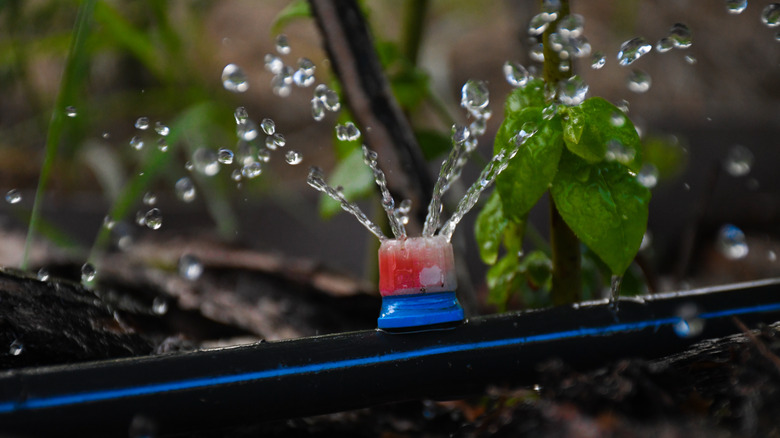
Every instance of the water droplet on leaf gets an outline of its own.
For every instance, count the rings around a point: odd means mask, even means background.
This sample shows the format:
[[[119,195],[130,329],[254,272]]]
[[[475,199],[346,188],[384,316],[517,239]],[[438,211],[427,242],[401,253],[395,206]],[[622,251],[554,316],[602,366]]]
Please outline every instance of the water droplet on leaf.
[[[73,106],[67,106],[65,109],[65,113],[67,117],[73,118],[77,116],[77,111],[75,107]]]
[[[236,93],[242,93],[249,89],[249,84],[245,74],[241,68],[234,64],[229,64],[224,67],[221,77],[223,87],[227,90]]]

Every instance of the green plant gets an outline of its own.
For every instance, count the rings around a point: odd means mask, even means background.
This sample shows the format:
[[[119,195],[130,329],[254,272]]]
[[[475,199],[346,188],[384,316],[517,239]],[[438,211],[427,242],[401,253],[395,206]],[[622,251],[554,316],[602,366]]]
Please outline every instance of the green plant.
[[[493,303],[504,305],[510,290],[526,291],[524,300],[534,304],[547,301],[532,292],[541,288],[550,290],[549,301],[558,304],[582,300],[582,282],[580,241],[596,255],[618,282],[630,265],[640,246],[647,222],[650,191],[636,180],[636,175],[642,163],[639,137],[631,120],[616,106],[599,97],[583,100],[575,97],[581,90],[582,85],[578,77],[573,76],[551,44],[550,37],[558,22],[569,14],[568,1],[563,0],[556,21],[550,23],[542,36],[544,51],[544,77],[531,79],[507,97],[503,120],[494,144],[495,152],[513,147],[519,136],[531,135],[496,183],[496,190],[479,216],[475,231],[483,261],[492,265],[487,277]],[[523,258],[519,257],[529,211],[545,193],[549,193],[550,209],[550,252],[536,250]],[[506,252],[499,261],[499,252],[502,242]]]

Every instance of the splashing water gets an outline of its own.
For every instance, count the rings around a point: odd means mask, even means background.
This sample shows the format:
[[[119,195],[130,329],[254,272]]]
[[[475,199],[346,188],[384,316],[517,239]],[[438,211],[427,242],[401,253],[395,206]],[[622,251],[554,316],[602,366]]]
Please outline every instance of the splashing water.
[[[588,84],[579,76],[575,75],[558,83],[558,97],[561,103],[568,106],[575,106],[581,104],[586,98],[589,88]]]
[[[653,48],[643,37],[636,37],[623,43],[620,47],[617,57],[618,61],[621,66],[626,66],[631,64],[641,57],[649,52]]]
[[[392,232],[396,239],[404,239],[407,237],[405,228],[395,209],[395,203],[393,198],[389,191],[384,173],[378,166],[376,153],[370,150],[367,146],[363,145],[362,148],[364,159],[364,163],[369,166],[373,173],[374,179],[380,190],[382,198],[382,206],[388,217]]]
[[[464,145],[470,134],[467,128],[461,127],[454,125],[452,128],[452,139],[453,147],[448,156],[442,164],[432,195],[428,208],[426,219],[422,233],[423,237],[432,237],[435,233],[439,226],[442,209],[442,197],[455,179],[457,174],[456,170],[457,164],[464,152]]]
[[[381,229],[368,218],[357,205],[346,200],[340,191],[330,186],[325,182],[322,170],[317,167],[310,167],[307,179],[307,183],[315,189],[326,194],[340,203],[341,208],[351,214],[381,241],[387,240]]]

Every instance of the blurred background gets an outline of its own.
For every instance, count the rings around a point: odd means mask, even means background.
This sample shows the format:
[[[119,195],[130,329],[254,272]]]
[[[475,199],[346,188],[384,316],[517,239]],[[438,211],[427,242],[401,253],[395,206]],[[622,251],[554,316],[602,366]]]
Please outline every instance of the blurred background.
[[[0,265],[20,268],[37,185],[52,134],[58,149],[41,202],[41,224],[25,269],[78,279],[78,269],[90,259],[107,285],[145,290],[142,302],[188,309],[264,338],[284,338],[346,328],[334,322],[309,329],[282,321],[294,313],[314,314],[322,302],[305,311],[282,296],[295,288],[313,288],[334,297],[365,297],[368,304],[355,305],[359,327],[371,327],[375,316],[375,240],[357,221],[324,202],[305,182],[309,165],[350,182],[366,174],[339,165],[346,159],[333,127],[350,119],[346,108],[314,121],[310,104],[316,83],[338,89],[314,21],[295,13],[303,2],[274,1],[98,1],[78,50],[84,57],[62,81],[80,1],[0,1],[0,190],[8,201],[0,203]],[[744,10],[725,0],[630,0],[599,2],[572,0],[572,11],[583,16],[592,51],[605,54],[604,68],[593,69],[591,56],[576,60],[573,68],[590,86],[589,96],[601,96],[624,108],[642,134],[645,160],[657,169],[646,242],[640,253],[641,270],[650,291],[671,290],[780,276],[780,86],[780,28],[762,24],[761,13],[772,2],[751,0]],[[529,54],[528,22],[538,11],[534,1],[428,1],[417,65],[400,56],[405,8],[394,2],[362,2],[391,81],[427,155],[432,176],[438,171],[452,122],[466,123],[466,112],[459,107],[461,85],[469,78],[488,82],[494,115],[460,184],[445,203],[449,212],[492,153],[492,140],[501,121],[504,98],[511,90],[501,69],[506,60],[539,69]],[[649,53],[628,67],[618,65],[616,55],[622,42],[639,35],[655,46],[678,21],[692,29],[691,48]],[[485,301],[485,267],[479,259],[473,237],[474,210],[458,228],[454,240],[477,298],[480,312],[492,311]],[[306,57],[316,65],[314,84],[274,92],[274,74],[266,65],[268,53],[297,70],[298,58]],[[270,117],[287,144],[267,151],[263,131],[254,139],[236,130],[235,110],[243,106],[254,124]],[[382,212],[370,183],[350,187],[371,218]],[[249,88],[242,92],[229,91],[220,76],[228,63],[240,67]],[[652,78],[648,91],[630,91],[626,80],[637,69]],[[530,215],[541,236],[546,236],[547,207],[543,201]],[[52,113],[59,99],[68,112],[59,131],[52,131]],[[280,278],[272,287],[241,275],[248,269]],[[248,155],[262,167],[260,175],[240,171]],[[288,165],[284,155],[291,149],[303,155],[300,164]],[[291,52],[275,47],[278,33],[286,34]],[[233,151],[233,163],[218,162],[218,149]],[[274,296],[255,295],[263,286],[280,290]],[[247,303],[260,313],[236,311]],[[96,247],[101,232],[108,238]]]

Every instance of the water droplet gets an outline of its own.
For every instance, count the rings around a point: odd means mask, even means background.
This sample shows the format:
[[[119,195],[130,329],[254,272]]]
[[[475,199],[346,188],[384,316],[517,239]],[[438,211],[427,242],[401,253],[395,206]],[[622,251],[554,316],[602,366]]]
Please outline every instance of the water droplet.
[[[168,302],[164,297],[158,296],[153,299],[152,305],[152,311],[157,315],[163,315],[167,313],[168,309]]]
[[[658,181],[659,174],[658,170],[656,166],[650,163],[644,163],[637,174],[636,178],[639,183],[646,188],[650,189],[656,186]]]
[[[136,150],[140,150],[143,149],[144,145],[144,140],[139,136],[133,136],[129,143],[132,148]]]
[[[468,127],[455,124],[452,126],[451,133],[452,142],[455,144],[462,144],[470,137],[471,133],[468,128]]]
[[[170,131],[169,127],[161,122],[157,121],[156,123],[155,121],[155,132],[161,136],[165,136],[169,135]]]
[[[516,62],[506,61],[503,66],[503,73],[508,83],[514,87],[524,87],[528,82],[530,75],[526,68],[522,65]]]
[[[322,101],[325,107],[328,111],[335,112],[340,109],[340,102],[338,94],[334,90],[326,89]]]
[[[223,87],[227,90],[236,93],[243,93],[249,88],[249,84],[246,75],[240,67],[234,64],[229,64],[224,67],[221,77]]]
[[[717,238],[717,246],[721,253],[727,258],[731,260],[741,259],[747,256],[749,250],[744,232],[737,227],[731,224],[726,224],[720,228]]]
[[[67,106],[65,109],[65,113],[67,117],[73,118],[77,116],[77,109],[73,106]]]
[[[575,106],[580,104],[584,101],[589,89],[588,84],[579,76],[576,75],[558,83],[558,97],[561,103],[568,106]]]
[[[653,239],[652,234],[650,230],[647,230],[643,235],[642,242],[641,240],[639,251],[645,251],[649,249],[652,244]]]
[[[779,31],[775,34],[774,39],[775,41],[780,42],[780,31]]]
[[[615,161],[624,164],[630,163],[635,157],[636,152],[633,148],[627,147],[622,143],[614,138],[607,143],[607,151],[604,158],[608,161]]]
[[[740,14],[747,8],[748,4],[748,0],[726,0],[726,4],[727,12],[731,14]]]
[[[780,26],[780,3],[771,3],[762,10],[761,16],[761,20],[763,24],[770,28]]]
[[[13,356],[18,356],[22,353],[24,349],[24,345],[21,341],[17,339],[12,342],[9,347],[9,353]]]
[[[292,91],[292,87],[286,83],[285,78],[282,73],[274,76],[271,81],[271,87],[274,94],[280,97],[288,97]]]
[[[300,58],[298,61],[298,68],[293,75],[293,82],[299,87],[307,87],[311,86],[315,82],[315,78],[314,74],[315,70],[315,66],[312,61],[306,58]]]
[[[598,70],[604,67],[606,63],[606,56],[601,52],[595,52],[591,60],[591,68],[595,70]]]
[[[643,37],[637,37],[632,39],[625,41],[621,46],[617,56],[618,61],[621,66],[625,66],[629,65],[650,51],[652,47]]]
[[[357,141],[360,137],[361,134],[359,130],[354,124],[353,122],[348,122],[343,125],[338,125],[335,127],[337,138],[341,141]]]
[[[116,224],[116,223],[112,218],[110,215],[105,215],[103,221],[103,225],[106,229],[110,230],[114,228]]]
[[[659,40],[656,44],[655,48],[657,52],[661,53],[665,53],[669,51],[674,48],[674,43],[671,38],[665,37]]]
[[[285,34],[281,34],[276,37],[275,43],[276,51],[282,55],[286,55],[289,54],[291,50],[289,44],[288,38]]]
[[[199,258],[191,254],[185,254],[180,257],[178,264],[178,271],[180,276],[185,279],[192,281],[199,279],[204,271],[204,267]]]
[[[157,140],[157,147],[159,151],[163,152],[167,152],[168,148],[168,144],[166,139],[165,138],[161,138]]]
[[[110,138],[110,134],[109,132],[105,132],[100,136],[104,139],[108,139]]]
[[[767,257],[768,261],[773,262],[774,262],[777,260],[777,256],[774,250],[769,250],[767,254]]]
[[[557,19],[557,14],[561,8],[561,4],[560,0],[543,0],[540,8],[541,12],[546,13],[551,15],[551,21]]]
[[[81,280],[85,283],[89,283],[95,280],[97,274],[97,270],[93,265],[89,263],[85,263],[81,268]]]
[[[139,117],[136,121],[134,125],[136,129],[142,130],[146,130],[149,128],[150,122],[148,117]]]
[[[157,230],[161,228],[163,219],[162,214],[159,208],[153,208],[146,212],[144,217],[145,221],[145,225],[149,228],[153,230]]]
[[[566,39],[576,38],[582,35],[584,24],[584,18],[578,14],[571,14],[562,18],[558,23],[556,30],[559,35]]]
[[[670,29],[669,33],[668,38],[672,40],[675,48],[680,49],[685,49],[689,48],[692,44],[692,35],[691,31],[688,26],[682,23],[675,23]]]
[[[253,120],[247,119],[244,123],[238,124],[236,128],[237,136],[241,139],[245,141],[251,141],[257,138],[258,134],[259,134],[257,126]]]
[[[262,174],[262,169],[261,164],[256,162],[252,162],[242,167],[241,172],[243,177],[250,179],[255,178]]]
[[[543,12],[538,14],[531,18],[529,22],[528,29],[528,34],[534,36],[542,35],[548,27],[551,21],[554,21],[548,13]]]
[[[243,124],[247,122],[249,116],[247,111],[245,107],[241,106],[236,108],[234,112],[234,117],[237,125]]]
[[[274,145],[280,148],[285,146],[286,144],[286,140],[283,134],[277,132],[272,136]]]
[[[299,152],[294,150],[290,150],[286,152],[285,156],[285,160],[288,164],[292,165],[296,165],[301,163],[303,159],[303,155]]]
[[[182,177],[176,182],[175,187],[175,191],[178,198],[184,202],[189,203],[194,201],[196,197],[197,192],[194,184],[189,177]]]
[[[729,150],[723,162],[724,169],[731,175],[735,177],[738,177],[746,175],[750,172],[754,161],[754,157],[751,151],[747,147],[740,145],[734,145]]]
[[[478,115],[489,103],[489,91],[485,82],[470,79],[462,86],[461,93],[461,99],[460,103],[462,107],[466,109],[473,114]]]
[[[542,43],[538,43],[534,45],[533,45],[529,51],[529,57],[533,60],[539,62],[543,62],[544,60],[544,56],[543,45]]]
[[[219,172],[220,168],[217,154],[214,150],[207,148],[199,148],[192,154],[192,160],[195,170],[206,176],[214,176]]]
[[[157,195],[152,192],[146,192],[143,197],[142,200],[143,204],[148,206],[152,206],[156,204],[157,202]]]
[[[633,69],[629,74],[627,80],[627,85],[629,90],[636,93],[643,93],[649,90],[651,85],[651,77],[645,72],[641,70]]]
[[[269,162],[271,157],[270,152],[266,149],[262,149],[257,151],[257,157],[260,161],[265,163]],[[247,163],[244,164],[248,164],[252,162],[251,161]]]
[[[697,308],[694,304],[690,303],[682,305],[677,311],[676,316],[680,319],[674,324],[673,328],[675,332],[679,337],[686,338],[696,337],[702,333],[705,325],[705,321],[699,317],[699,312]]]
[[[265,55],[264,60],[264,65],[265,69],[275,75],[281,74],[284,64],[280,57],[270,53]]]
[[[311,106],[312,118],[316,121],[321,121],[325,116],[325,109],[324,104],[321,99],[317,98],[311,98]]]
[[[218,161],[222,164],[224,164],[228,165],[233,163],[234,158],[234,154],[231,150],[224,148],[220,148],[217,154],[218,158]]]
[[[275,123],[272,119],[268,118],[264,118],[261,122],[260,126],[263,131],[266,135],[273,135],[275,132]]]
[[[610,117],[610,124],[615,127],[622,127],[625,123],[626,119],[625,115],[621,112],[614,112]]]
[[[5,199],[7,203],[12,204],[17,204],[21,202],[22,200],[22,196],[19,190],[17,189],[10,189],[6,194]]]
[[[692,65],[697,63],[697,58],[691,55],[686,55],[684,58],[684,59],[688,64]]]
[[[50,274],[47,268],[43,267],[42,267],[38,270],[37,275],[37,279],[41,281],[48,281],[50,277]]]
[[[468,129],[472,136],[479,136],[483,135],[486,130],[487,126],[487,122],[484,118],[480,118],[475,120],[469,125]]]
[[[241,181],[242,177],[241,170],[239,169],[234,169],[231,174],[231,178],[232,180],[237,182]]]

